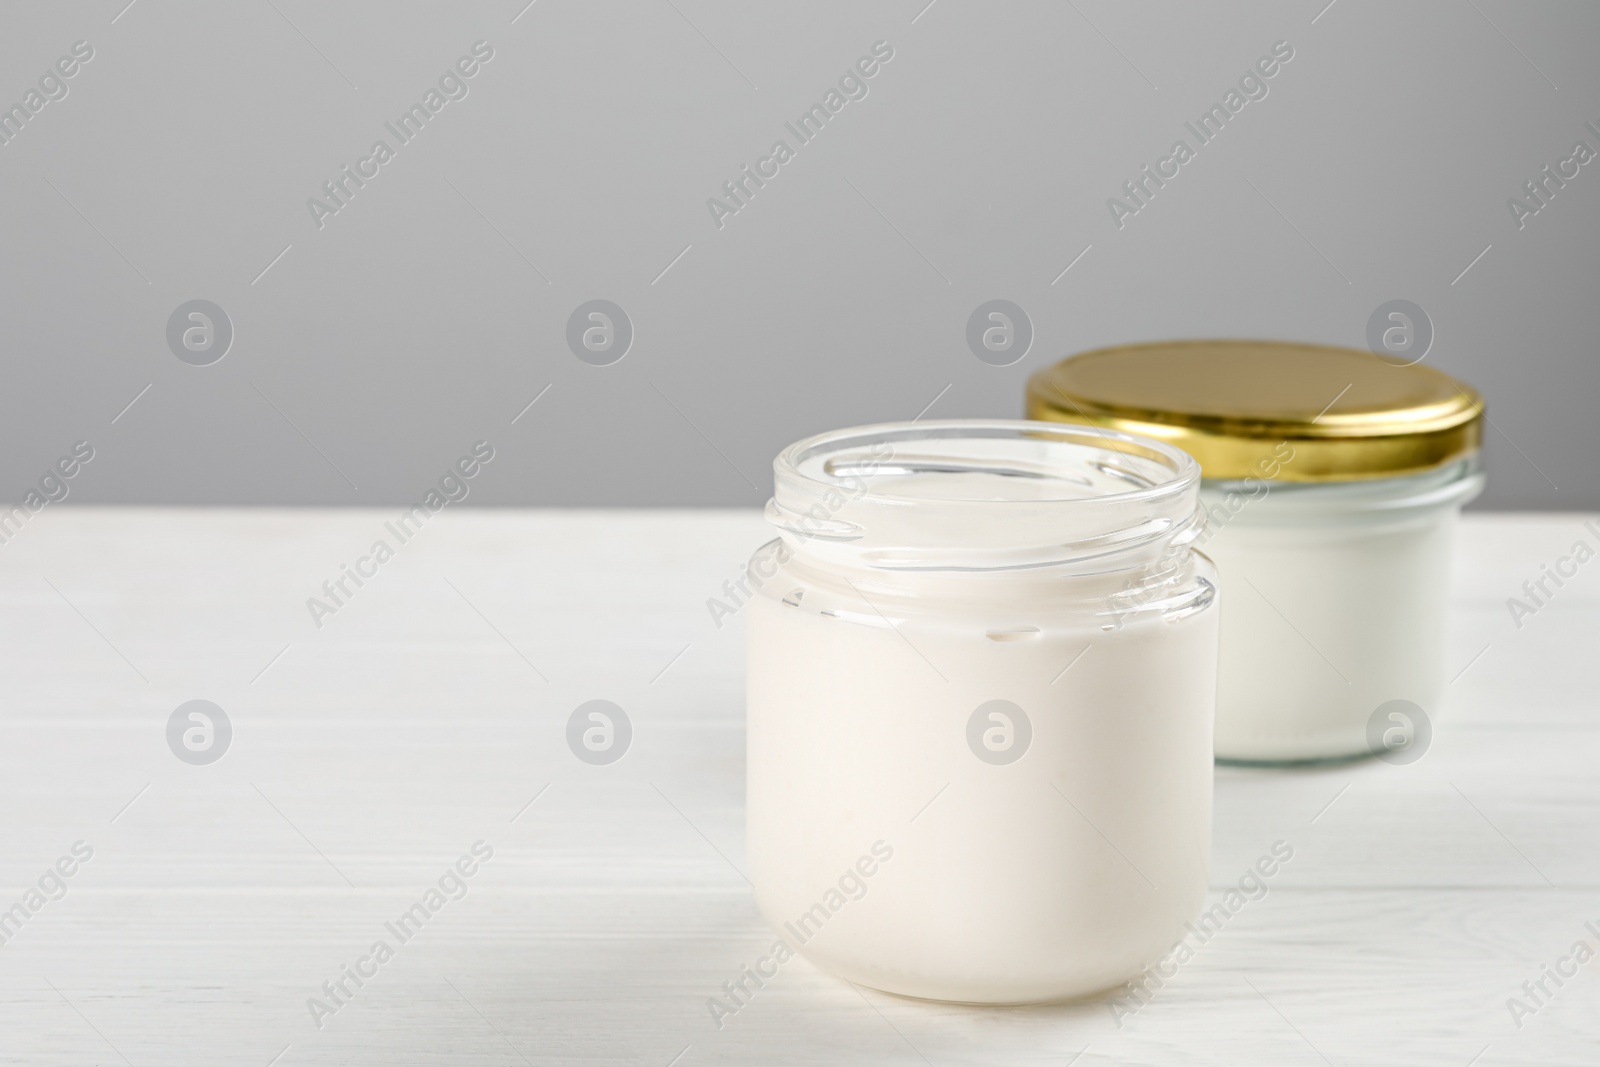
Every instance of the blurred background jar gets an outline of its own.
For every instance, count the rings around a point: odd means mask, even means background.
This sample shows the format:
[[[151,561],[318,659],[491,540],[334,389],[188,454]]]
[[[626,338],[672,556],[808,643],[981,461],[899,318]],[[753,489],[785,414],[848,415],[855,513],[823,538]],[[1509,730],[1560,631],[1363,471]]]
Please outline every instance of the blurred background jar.
[[[1444,649],[1453,537],[1460,509],[1483,489],[1478,459],[1484,403],[1471,387],[1427,366],[1395,364],[1366,351],[1315,345],[1249,340],[1168,342],[1107,348],[1076,355],[1034,374],[1028,383],[1027,410],[1031,418],[1114,428],[1158,438],[1191,453],[1201,464],[1208,528],[1196,545],[1215,561],[1228,600],[1222,612],[1215,755],[1224,761],[1276,763],[1338,759],[1370,754],[1396,741],[1396,721],[1378,711],[1399,700],[1436,715],[1444,686]]]

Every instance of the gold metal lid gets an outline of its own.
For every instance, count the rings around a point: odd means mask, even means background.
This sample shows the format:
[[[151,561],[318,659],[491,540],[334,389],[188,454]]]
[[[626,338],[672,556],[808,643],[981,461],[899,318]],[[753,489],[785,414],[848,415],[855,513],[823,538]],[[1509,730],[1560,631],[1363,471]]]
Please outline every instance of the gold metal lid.
[[[1026,389],[1028,418],[1102,426],[1156,438],[1183,448],[1200,462],[1204,478],[1229,480],[1255,476],[1298,482],[1320,482],[1396,476],[1428,470],[1475,453],[1481,441],[1484,400],[1473,388],[1441,372],[1421,365],[1396,366],[1367,351],[1328,346],[1256,340],[1196,340],[1121,346],[1078,354],[1033,374]]]

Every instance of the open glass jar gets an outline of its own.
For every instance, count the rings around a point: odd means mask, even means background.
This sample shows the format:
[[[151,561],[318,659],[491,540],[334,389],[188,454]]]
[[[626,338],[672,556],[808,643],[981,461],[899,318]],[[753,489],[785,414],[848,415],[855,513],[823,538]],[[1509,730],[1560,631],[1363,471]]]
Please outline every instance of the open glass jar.
[[[1210,833],[1217,614],[1212,566],[1190,547],[1202,528],[1198,465],[1177,448],[1120,432],[1022,421],[950,421],[883,425],[823,434],[779,454],[768,517],[781,535],[754,555],[748,641],[748,855],[758,905],[790,948],[852,981],[905,995],[971,1002],[1024,1002],[1076,996],[1117,985],[1169,949],[1204,900]]]
[[[1209,517],[1202,550],[1216,562],[1229,601],[1222,617],[1216,744],[1217,758],[1237,762],[1299,762],[1378,754],[1401,759],[1438,712],[1444,685],[1445,627],[1453,533],[1461,507],[1483,488],[1477,459],[1484,401],[1468,385],[1422,365],[1397,366],[1367,351],[1264,341],[1192,341],[1128,346],[1083,353],[1037,373],[1028,384],[1028,410],[1031,417],[1145,433],[1182,448],[1198,458],[1204,475],[1201,498]]]

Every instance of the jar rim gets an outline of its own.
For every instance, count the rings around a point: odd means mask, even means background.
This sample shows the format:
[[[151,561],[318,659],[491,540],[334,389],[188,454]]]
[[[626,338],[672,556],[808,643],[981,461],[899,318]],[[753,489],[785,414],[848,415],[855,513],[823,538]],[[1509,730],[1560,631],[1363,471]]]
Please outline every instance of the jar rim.
[[[784,448],[773,461],[775,486],[790,481],[826,491],[837,489],[839,482],[813,476],[802,469],[807,461],[824,454],[875,445],[922,440],[968,440],[995,439],[1046,440],[1100,448],[1159,462],[1171,472],[1169,477],[1139,488],[1086,495],[1005,499],[936,497],[871,490],[863,496],[904,503],[965,503],[991,505],[1089,504],[1117,505],[1181,492],[1200,483],[1201,465],[1184,450],[1157,439],[1104,427],[1026,419],[944,419],[878,423],[827,431],[801,440]]]
[[[765,515],[798,550],[881,569],[1015,571],[1089,561],[1128,564],[1168,543],[1186,543],[1204,519],[1198,505],[1200,465],[1173,445],[1112,429],[1025,420],[951,419],[876,424],[815,434],[784,449],[774,460],[774,494]]]
[[[1480,458],[1474,453],[1440,467],[1381,478],[1334,482],[1280,482],[1264,478],[1253,479],[1257,485],[1267,485],[1266,496],[1278,499],[1270,508],[1270,513],[1279,517],[1395,515],[1441,507],[1461,507],[1480,494],[1486,481]],[[1252,479],[1201,479],[1201,494],[1215,496],[1236,492],[1255,492],[1257,488],[1248,484]],[[1252,521],[1266,518],[1266,514],[1252,515]]]

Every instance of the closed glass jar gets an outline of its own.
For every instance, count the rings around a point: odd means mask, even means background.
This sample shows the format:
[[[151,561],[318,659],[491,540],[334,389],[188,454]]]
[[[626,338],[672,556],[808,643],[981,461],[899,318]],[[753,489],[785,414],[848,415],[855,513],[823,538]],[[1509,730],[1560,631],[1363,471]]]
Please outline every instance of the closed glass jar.
[[[774,462],[775,493],[766,513],[780,536],[754,554],[748,637],[748,857],[758,906],[788,947],[851,981],[905,995],[968,1002],[1023,1002],[1073,997],[1117,985],[1168,950],[1204,900],[1211,825],[1212,735],[1218,612],[1212,565],[1190,547],[1202,530],[1198,465],[1175,447],[1113,431],[1018,421],[949,421],[875,426],[824,434],[788,447]]]
[[[1221,629],[1216,755],[1226,761],[1275,763],[1341,759],[1379,753],[1437,717],[1445,684],[1444,650],[1453,538],[1461,507],[1483,488],[1477,459],[1484,402],[1468,385],[1422,365],[1398,366],[1360,350],[1260,341],[1198,341],[1129,346],[1084,353],[1038,373],[1029,383],[1028,410],[1035,417],[1153,434],[1196,455],[1204,475],[1201,496],[1209,521],[1201,541],[1228,593]]]

